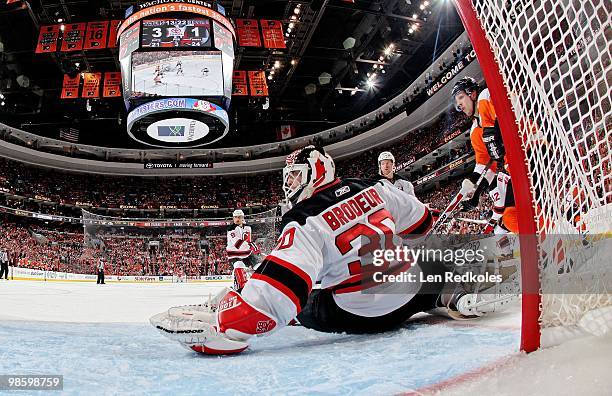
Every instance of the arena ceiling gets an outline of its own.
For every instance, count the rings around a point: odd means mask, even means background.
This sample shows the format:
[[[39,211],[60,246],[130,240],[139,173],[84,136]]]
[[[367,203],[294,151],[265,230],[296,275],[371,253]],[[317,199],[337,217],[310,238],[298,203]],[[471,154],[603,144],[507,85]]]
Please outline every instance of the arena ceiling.
[[[237,47],[235,70],[273,70],[277,64],[273,79],[268,81],[270,93],[269,106],[261,99],[235,99],[230,110],[231,132],[217,147],[239,146],[275,141],[277,126],[289,124],[295,125],[299,135],[311,134],[354,118],[379,106],[403,90],[432,63],[432,59],[446,49],[462,32],[463,28],[453,7],[448,0],[385,0],[377,1],[343,0],[283,1],[279,0],[221,0],[231,18],[277,19],[282,21],[285,32],[291,22],[295,24],[287,40],[287,50],[254,49]],[[68,53],[34,54],[39,26],[61,22],[82,22],[105,19],[119,19],[133,2],[118,0],[33,0],[0,5],[0,91],[4,96],[5,105],[0,106],[0,121],[44,136],[57,138],[61,127],[74,126],[80,129],[80,143],[112,147],[140,148],[125,133],[125,112],[122,100],[91,100],[61,101],[59,96],[63,74],[74,70],[77,63],[81,71],[119,70],[116,49]],[[300,11],[295,22],[291,19],[299,5]],[[368,72],[377,75],[368,85]]]

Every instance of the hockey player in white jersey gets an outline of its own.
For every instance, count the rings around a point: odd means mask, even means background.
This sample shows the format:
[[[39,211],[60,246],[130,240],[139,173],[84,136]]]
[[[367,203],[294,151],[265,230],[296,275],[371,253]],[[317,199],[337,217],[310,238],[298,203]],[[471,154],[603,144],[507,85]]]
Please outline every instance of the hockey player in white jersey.
[[[395,159],[392,153],[388,151],[384,151],[379,154],[378,159],[378,167],[379,175],[383,177],[383,180],[387,180],[399,189],[411,195],[415,196],[414,187],[412,183],[406,179],[400,176],[395,174]]]
[[[228,227],[227,234],[227,239],[226,252],[229,262],[233,268],[234,290],[241,290],[248,278],[248,274],[247,267],[253,268],[257,264],[256,259],[256,255],[260,253],[258,246],[252,240],[252,230],[250,226],[246,225],[244,217],[244,212],[237,208],[233,213],[233,224]]]
[[[152,318],[150,322],[165,335],[200,353],[216,355],[238,353],[247,348],[249,337],[273,332],[287,325],[296,318],[304,327],[327,332],[367,333],[382,332],[396,328],[416,313],[441,308],[461,317],[477,316],[484,313],[473,306],[472,295],[463,293],[443,293],[444,284],[440,282],[416,283],[401,293],[385,293],[367,292],[376,286],[363,277],[368,264],[360,261],[376,249],[391,249],[397,236],[416,236],[424,234],[432,224],[431,214],[419,200],[384,181],[336,178],[333,160],[320,148],[309,146],[291,154],[283,171],[285,197],[294,204],[282,219],[282,230],[276,246],[264,260],[240,292],[230,290],[213,303],[215,310],[209,311],[190,306],[173,308]],[[384,267],[395,274],[410,271],[427,275],[440,274],[441,268],[410,263],[397,263],[396,267]],[[321,281],[321,289],[312,290],[317,280]]]

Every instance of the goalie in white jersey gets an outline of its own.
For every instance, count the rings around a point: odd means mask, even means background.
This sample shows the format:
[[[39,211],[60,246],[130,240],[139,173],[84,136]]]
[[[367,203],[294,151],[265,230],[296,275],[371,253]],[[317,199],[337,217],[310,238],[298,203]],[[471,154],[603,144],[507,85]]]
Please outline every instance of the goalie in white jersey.
[[[264,260],[240,292],[232,290],[221,296],[214,313],[179,307],[152,318],[151,322],[166,335],[196,351],[207,354],[228,354],[241,352],[248,347],[247,341],[251,336],[273,332],[287,325],[296,318],[305,327],[328,332],[368,333],[385,331],[398,327],[414,314],[440,307],[465,315],[480,314],[465,306],[465,294],[441,295],[444,283],[413,283],[412,289],[397,293],[368,293],[366,289],[376,286],[364,281],[362,258],[376,249],[392,249],[394,236],[422,235],[432,226],[432,217],[426,207],[414,197],[384,181],[336,178],[333,160],[320,148],[309,146],[290,154],[283,172],[285,197],[294,205],[283,217],[281,235],[275,248]],[[440,273],[441,268],[400,263],[393,272],[419,271],[426,275]],[[312,291],[316,281],[321,281],[321,289]]]

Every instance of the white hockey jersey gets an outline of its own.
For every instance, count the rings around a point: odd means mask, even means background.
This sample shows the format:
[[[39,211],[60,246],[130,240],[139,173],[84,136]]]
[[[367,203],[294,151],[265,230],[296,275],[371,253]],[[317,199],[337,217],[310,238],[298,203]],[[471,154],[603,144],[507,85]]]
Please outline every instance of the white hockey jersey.
[[[387,180],[397,188],[413,196],[415,196],[414,187],[412,183],[406,179],[398,176],[396,175],[392,180],[384,178],[381,180]]]
[[[227,242],[226,251],[229,259],[234,259],[238,258],[241,259],[250,256],[251,252],[251,248],[250,244],[252,235],[251,227],[247,225],[236,225],[232,224],[227,231]]]
[[[320,279],[322,288],[329,288],[334,291],[334,299],[339,307],[354,314],[367,317],[381,316],[396,310],[411,300],[418,291],[418,284],[413,293],[385,294],[362,293],[366,287],[361,281],[361,258],[371,250],[390,248],[384,235],[423,234],[431,227],[433,220],[427,208],[414,197],[396,188],[388,182],[373,180],[346,179],[336,181],[307,200],[299,203],[283,216],[281,235],[275,248],[265,259],[241,292],[244,299],[255,307],[274,316],[278,321],[279,326],[285,325],[302,310],[316,281]]]

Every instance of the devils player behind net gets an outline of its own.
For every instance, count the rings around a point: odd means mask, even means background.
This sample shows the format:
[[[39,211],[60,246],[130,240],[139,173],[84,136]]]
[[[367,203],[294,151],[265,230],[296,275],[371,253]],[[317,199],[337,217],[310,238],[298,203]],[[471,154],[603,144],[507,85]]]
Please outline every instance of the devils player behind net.
[[[386,181],[336,178],[333,159],[320,148],[309,146],[289,155],[283,173],[283,190],[293,206],[282,218],[282,231],[276,247],[263,261],[241,291],[227,290],[215,301],[199,306],[176,307],[151,318],[151,323],[165,335],[195,351],[207,354],[226,354],[239,353],[248,347],[248,340],[251,336],[271,333],[287,325],[296,319],[305,327],[325,332],[374,333],[395,329],[416,313],[441,308],[450,316],[464,318],[475,317],[499,308],[505,301],[494,295],[491,303],[464,292],[444,290],[444,282],[416,284],[410,292],[387,294],[367,293],[368,283],[362,281],[361,273],[366,264],[361,262],[362,257],[375,250],[389,248],[388,243],[399,236],[423,235],[433,223],[428,210],[417,198],[402,191]],[[402,270],[419,271],[426,276],[443,270],[439,267],[415,264]],[[312,289],[317,279],[321,281],[321,289]]]
[[[382,176],[382,180],[387,180],[396,187],[401,190],[411,195],[415,196],[414,187],[412,183],[408,180],[404,178],[399,175],[395,174],[395,158],[392,153],[388,151],[384,151],[379,154],[378,159],[378,167],[379,175]]]

